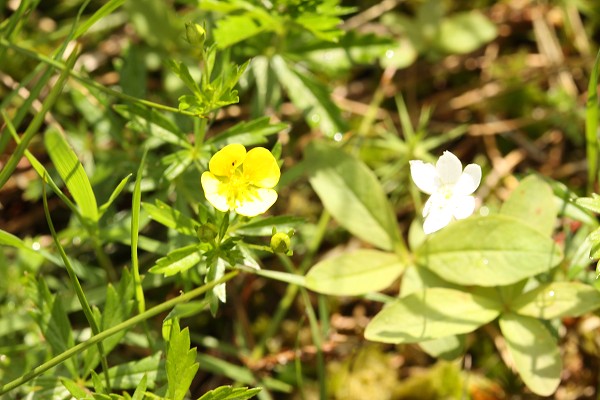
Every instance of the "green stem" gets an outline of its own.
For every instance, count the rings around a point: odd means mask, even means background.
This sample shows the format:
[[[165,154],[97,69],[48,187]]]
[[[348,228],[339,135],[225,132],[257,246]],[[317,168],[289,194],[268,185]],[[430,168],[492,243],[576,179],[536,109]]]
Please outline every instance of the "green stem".
[[[85,77],[74,71],[71,71],[71,76],[84,84],[107,94],[129,102],[138,103],[153,108],[184,115],[197,117],[197,114],[161,104],[137,98],[114,90],[104,86],[90,79]],[[0,46],[11,48],[13,50],[42,62],[44,62],[56,69],[60,70],[64,70],[69,67],[62,63],[40,54],[13,44],[0,36]]]
[[[44,210],[48,225],[53,239],[65,266],[75,292],[82,307],[82,309],[94,335],[99,333],[100,329],[85,295],[84,292],[64,249],[60,243],[59,239],[54,227],[50,214],[47,200],[46,185],[44,184],[42,188],[43,190],[43,202]],[[104,374],[107,387],[110,391],[111,386],[108,371],[108,364],[102,343],[98,343],[98,348],[101,360],[101,363]]]
[[[178,304],[186,302],[205,293],[213,288],[217,285],[228,281],[237,275],[239,271],[235,270],[225,275],[219,280],[211,282],[182,295],[169,300],[150,309],[104,331],[54,357],[45,363],[35,368],[26,374],[0,387],[0,395],[4,394],[33,379],[77,354],[119,332],[130,328],[141,322],[165,312],[171,309]]]
[[[324,356],[322,350],[322,341],[321,332],[318,325],[318,321],[306,289],[301,288],[301,293],[305,306],[305,311],[309,319],[311,335],[315,346],[317,350],[317,375],[319,380],[320,398],[322,400],[327,400],[327,389],[325,373],[325,367]]]

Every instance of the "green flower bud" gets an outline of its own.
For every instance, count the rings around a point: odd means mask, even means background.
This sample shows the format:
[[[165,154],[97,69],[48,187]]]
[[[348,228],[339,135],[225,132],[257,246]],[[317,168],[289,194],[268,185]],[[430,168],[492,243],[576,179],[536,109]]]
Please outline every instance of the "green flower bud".
[[[185,23],[186,29],[186,36],[187,40],[190,44],[195,45],[202,47],[204,44],[206,37],[206,32],[204,28],[198,24],[190,22]]]
[[[291,237],[293,234],[293,230],[288,233],[278,232],[274,232],[271,239],[270,244],[271,249],[276,253],[284,253],[291,256],[293,252],[291,248]]]

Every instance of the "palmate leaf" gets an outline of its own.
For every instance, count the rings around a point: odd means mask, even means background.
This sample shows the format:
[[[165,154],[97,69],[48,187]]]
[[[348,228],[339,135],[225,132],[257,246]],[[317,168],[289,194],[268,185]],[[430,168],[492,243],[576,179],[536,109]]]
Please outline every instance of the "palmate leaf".
[[[61,133],[55,128],[50,128],[45,134],[44,138],[47,151],[53,163],[76,203],[79,207],[82,217],[91,222],[96,222],[99,217],[98,209],[96,199],[89,180],[81,163]]]
[[[168,342],[166,364],[168,386],[167,397],[172,400],[183,400],[200,365],[196,361],[196,348],[190,349],[190,340],[188,328],[181,330],[178,322],[175,320],[171,327],[170,338]]]

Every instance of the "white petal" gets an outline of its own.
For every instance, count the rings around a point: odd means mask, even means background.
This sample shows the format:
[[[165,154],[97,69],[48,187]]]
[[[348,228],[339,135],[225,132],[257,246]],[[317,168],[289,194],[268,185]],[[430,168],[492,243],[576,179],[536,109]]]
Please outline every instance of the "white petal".
[[[453,198],[454,207],[453,216],[457,219],[463,219],[468,217],[473,214],[475,207],[475,198],[472,196],[457,196]]]
[[[480,183],[482,174],[480,165],[475,164],[468,164],[465,168],[454,188],[454,193],[458,195],[469,195],[475,192]]]
[[[461,175],[462,171],[462,165],[459,159],[452,153],[448,151],[444,151],[444,152],[437,161],[436,166],[437,174],[442,184],[449,185],[454,185],[459,179]]]
[[[249,188],[242,199],[238,199],[235,209],[236,214],[252,217],[266,212],[275,202],[278,196],[276,191],[272,189],[260,188],[253,187],[255,188]]]
[[[430,163],[425,163],[420,160],[410,160],[410,166],[411,176],[413,181],[418,188],[423,192],[427,194],[431,194],[435,192],[439,186],[439,180],[437,176],[437,172],[434,166]]]
[[[443,228],[449,224],[452,218],[452,210],[449,208],[433,208],[425,219],[424,223],[423,228],[425,234],[429,234],[437,231]]]

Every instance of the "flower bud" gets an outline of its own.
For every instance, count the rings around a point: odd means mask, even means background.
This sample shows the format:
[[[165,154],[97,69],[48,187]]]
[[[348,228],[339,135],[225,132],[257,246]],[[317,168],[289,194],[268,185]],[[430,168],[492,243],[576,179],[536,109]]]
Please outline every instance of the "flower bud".
[[[190,22],[185,23],[186,29],[186,37],[188,42],[192,45],[196,45],[202,47],[204,44],[206,37],[206,32],[204,28],[198,24]]]
[[[270,244],[271,249],[276,253],[284,253],[290,256],[294,253],[291,248],[291,236],[293,235],[293,231],[287,233],[279,232],[274,232],[271,239]]]

